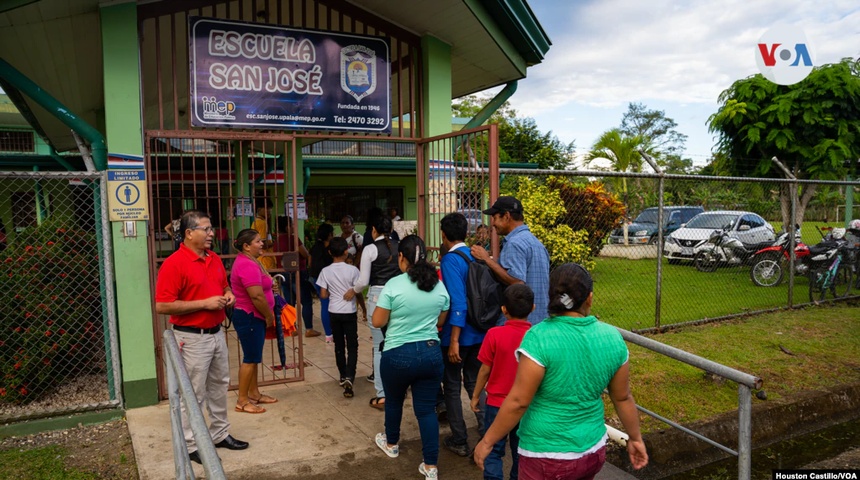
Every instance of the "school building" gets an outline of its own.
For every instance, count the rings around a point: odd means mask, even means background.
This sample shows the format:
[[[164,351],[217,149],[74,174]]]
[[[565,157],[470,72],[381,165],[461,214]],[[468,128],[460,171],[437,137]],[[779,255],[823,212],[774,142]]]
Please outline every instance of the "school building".
[[[551,42],[525,0],[443,0],[431,2],[393,2],[381,0],[188,0],[184,1],[0,0],[0,177],[0,218],[5,244],[0,260],[31,262],[19,251],[74,266],[67,275],[59,266],[42,275],[34,262],[31,274],[7,267],[4,294],[19,300],[5,303],[0,320],[28,332],[35,326],[28,298],[43,293],[57,302],[87,299],[88,309],[63,312],[85,320],[79,338],[57,346],[81,361],[71,370],[92,372],[107,385],[105,397],[53,412],[95,410],[106,405],[129,408],[154,404],[166,396],[161,344],[166,319],[154,313],[153,291],[159,265],[172,251],[172,242],[163,228],[187,208],[209,211],[213,223],[231,234],[250,225],[259,201],[272,201],[274,215],[299,217],[299,227],[352,214],[361,233],[365,214],[371,207],[394,208],[434,245],[438,218],[451,211],[482,208],[498,184],[498,148],[496,127],[482,124],[516,89],[516,82],[545,57]],[[451,100],[496,86],[503,88],[476,118],[452,121]],[[301,367],[288,374],[261,379],[262,384],[301,380]],[[89,262],[68,234],[78,230],[91,252]],[[50,387],[20,378],[12,387],[18,391]],[[43,316],[59,309],[39,299]],[[81,354],[85,332],[93,352]],[[40,415],[23,411],[12,418]],[[57,372],[42,369],[33,376]]]

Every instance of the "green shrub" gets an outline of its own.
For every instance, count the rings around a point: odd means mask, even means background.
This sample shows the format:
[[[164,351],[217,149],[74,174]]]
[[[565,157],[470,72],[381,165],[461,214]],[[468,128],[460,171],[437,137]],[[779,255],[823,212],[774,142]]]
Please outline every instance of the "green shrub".
[[[569,227],[571,231],[586,231],[584,240],[589,250],[589,255],[593,257],[598,255],[607,238],[615,228],[620,227],[626,211],[623,203],[613,194],[607,191],[603,183],[593,182],[584,185],[580,184],[575,184],[566,178],[551,176],[546,183],[548,188],[557,192],[563,203],[566,213],[558,222]]]
[[[537,185],[532,179],[522,178],[519,182],[516,197],[523,203],[525,222],[529,227],[530,231],[540,240],[547,249],[550,255],[551,266],[556,266],[564,263],[575,262],[590,270],[594,268],[594,263],[591,259],[589,249],[585,241],[588,237],[588,232],[582,231],[574,231],[571,227],[563,222],[568,213],[558,190],[552,189],[546,185]]]
[[[72,376],[93,357],[93,352],[101,349],[101,309],[99,285],[99,257],[94,235],[47,221],[40,226],[29,228],[17,234],[12,242],[0,255],[0,291],[5,293],[0,308],[0,403],[25,403],[39,397],[59,382]]]

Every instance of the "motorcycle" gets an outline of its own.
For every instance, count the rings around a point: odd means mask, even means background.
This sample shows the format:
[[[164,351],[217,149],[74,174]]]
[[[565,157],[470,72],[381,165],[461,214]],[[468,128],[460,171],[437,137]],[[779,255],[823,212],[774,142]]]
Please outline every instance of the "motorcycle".
[[[750,277],[755,285],[763,287],[773,287],[779,285],[783,280],[785,272],[785,266],[790,262],[789,247],[789,231],[784,231],[778,235],[775,243],[754,253],[751,259],[752,267],[750,271]],[[808,265],[802,260],[810,255],[808,246],[799,241],[800,233],[799,227],[794,235],[797,240],[795,247],[795,271],[797,275],[805,275],[808,270]]]
[[[770,241],[748,246],[736,238],[730,236],[728,230],[714,230],[708,240],[697,247],[693,261],[697,270],[704,272],[713,272],[721,265],[742,265],[748,263],[751,257],[758,251],[774,243]]]

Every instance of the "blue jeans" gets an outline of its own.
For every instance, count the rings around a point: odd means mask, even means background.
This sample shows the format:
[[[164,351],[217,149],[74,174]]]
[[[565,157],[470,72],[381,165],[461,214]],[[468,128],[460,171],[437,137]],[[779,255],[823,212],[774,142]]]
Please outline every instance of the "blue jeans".
[[[262,362],[263,349],[265,342],[265,337],[266,325],[265,321],[255,317],[253,313],[246,312],[238,308],[234,310],[232,319],[234,328],[238,338],[242,347],[243,355],[242,363],[251,364],[258,364]]]
[[[426,465],[438,465],[439,441],[439,423],[435,412],[436,394],[442,378],[443,362],[438,340],[426,340],[407,344],[382,352],[380,368],[376,375],[381,376],[386,394],[385,409],[385,431],[388,444],[398,444],[404,403],[407,391],[411,386],[414,413],[418,422],[422,445],[423,460]]]
[[[303,319],[306,330],[313,328],[313,321],[312,298],[309,290],[306,287],[302,292]],[[326,336],[331,336],[332,332],[330,319],[329,304],[329,298],[324,299],[320,298],[321,323]],[[301,284],[305,285],[309,282],[316,291],[318,296],[321,294],[321,289],[316,283],[316,279],[307,276],[307,272],[300,272],[305,274],[305,279],[307,281]],[[307,291],[308,299],[307,298],[308,304],[312,306],[308,308],[310,321],[304,316],[305,306],[305,291]]]
[[[505,455],[505,446],[508,439],[510,440],[510,444],[512,463],[510,475],[509,479],[514,480],[518,479],[518,441],[519,443],[518,431],[519,423],[511,431],[507,438],[504,437],[494,445],[484,462],[484,474],[483,478],[486,480],[504,480],[503,465],[503,459]],[[499,407],[495,407],[490,405],[485,405],[485,419],[484,423],[487,429],[493,423],[499,411]]]

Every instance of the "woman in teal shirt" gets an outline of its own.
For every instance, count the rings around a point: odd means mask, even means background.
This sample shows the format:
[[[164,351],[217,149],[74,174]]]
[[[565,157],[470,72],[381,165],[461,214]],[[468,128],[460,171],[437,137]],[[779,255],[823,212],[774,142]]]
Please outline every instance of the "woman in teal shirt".
[[[372,319],[373,326],[384,330],[380,373],[386,394],[385,411],[385,433],[376,434],[375,444],[390,457],[397,457],[403,406],[407,390],[411,387],[414,409],[422,441],[423,460],[418,469],[428,479],[438,479],[439,425],[435,410],[436,394],[442,379],[443,364],[437,328],[444,323],[449,309],[450,299],[444,286],[439,280],[434,267],[427,262],[424,242],[417,236],[411,235],[404,238],[398,245],[398,267],[405,273],[388,280],[381,292]]]
[[[475,449],[475,462],[483,468],[483,462],[493,445],[519,423],[519,480],[551,478],[562,480],[591,479],[600,471],[605,460],[606,433],[602,393],[606,388],[629,438],[627,448],[631,463],[635,469],[643,468],[648,462],[647,452],[641,436],[636,405],[629,388],[628,352],[624,340],[614,327],[600,322],[590,314],[593,297],[593,282],[587,271],[578,264],[569,263],[556,268],[550,276],[549,307],[550,318],[531,328],[525,336],[517,353],[519,365],[515,382],[493,423]]]

